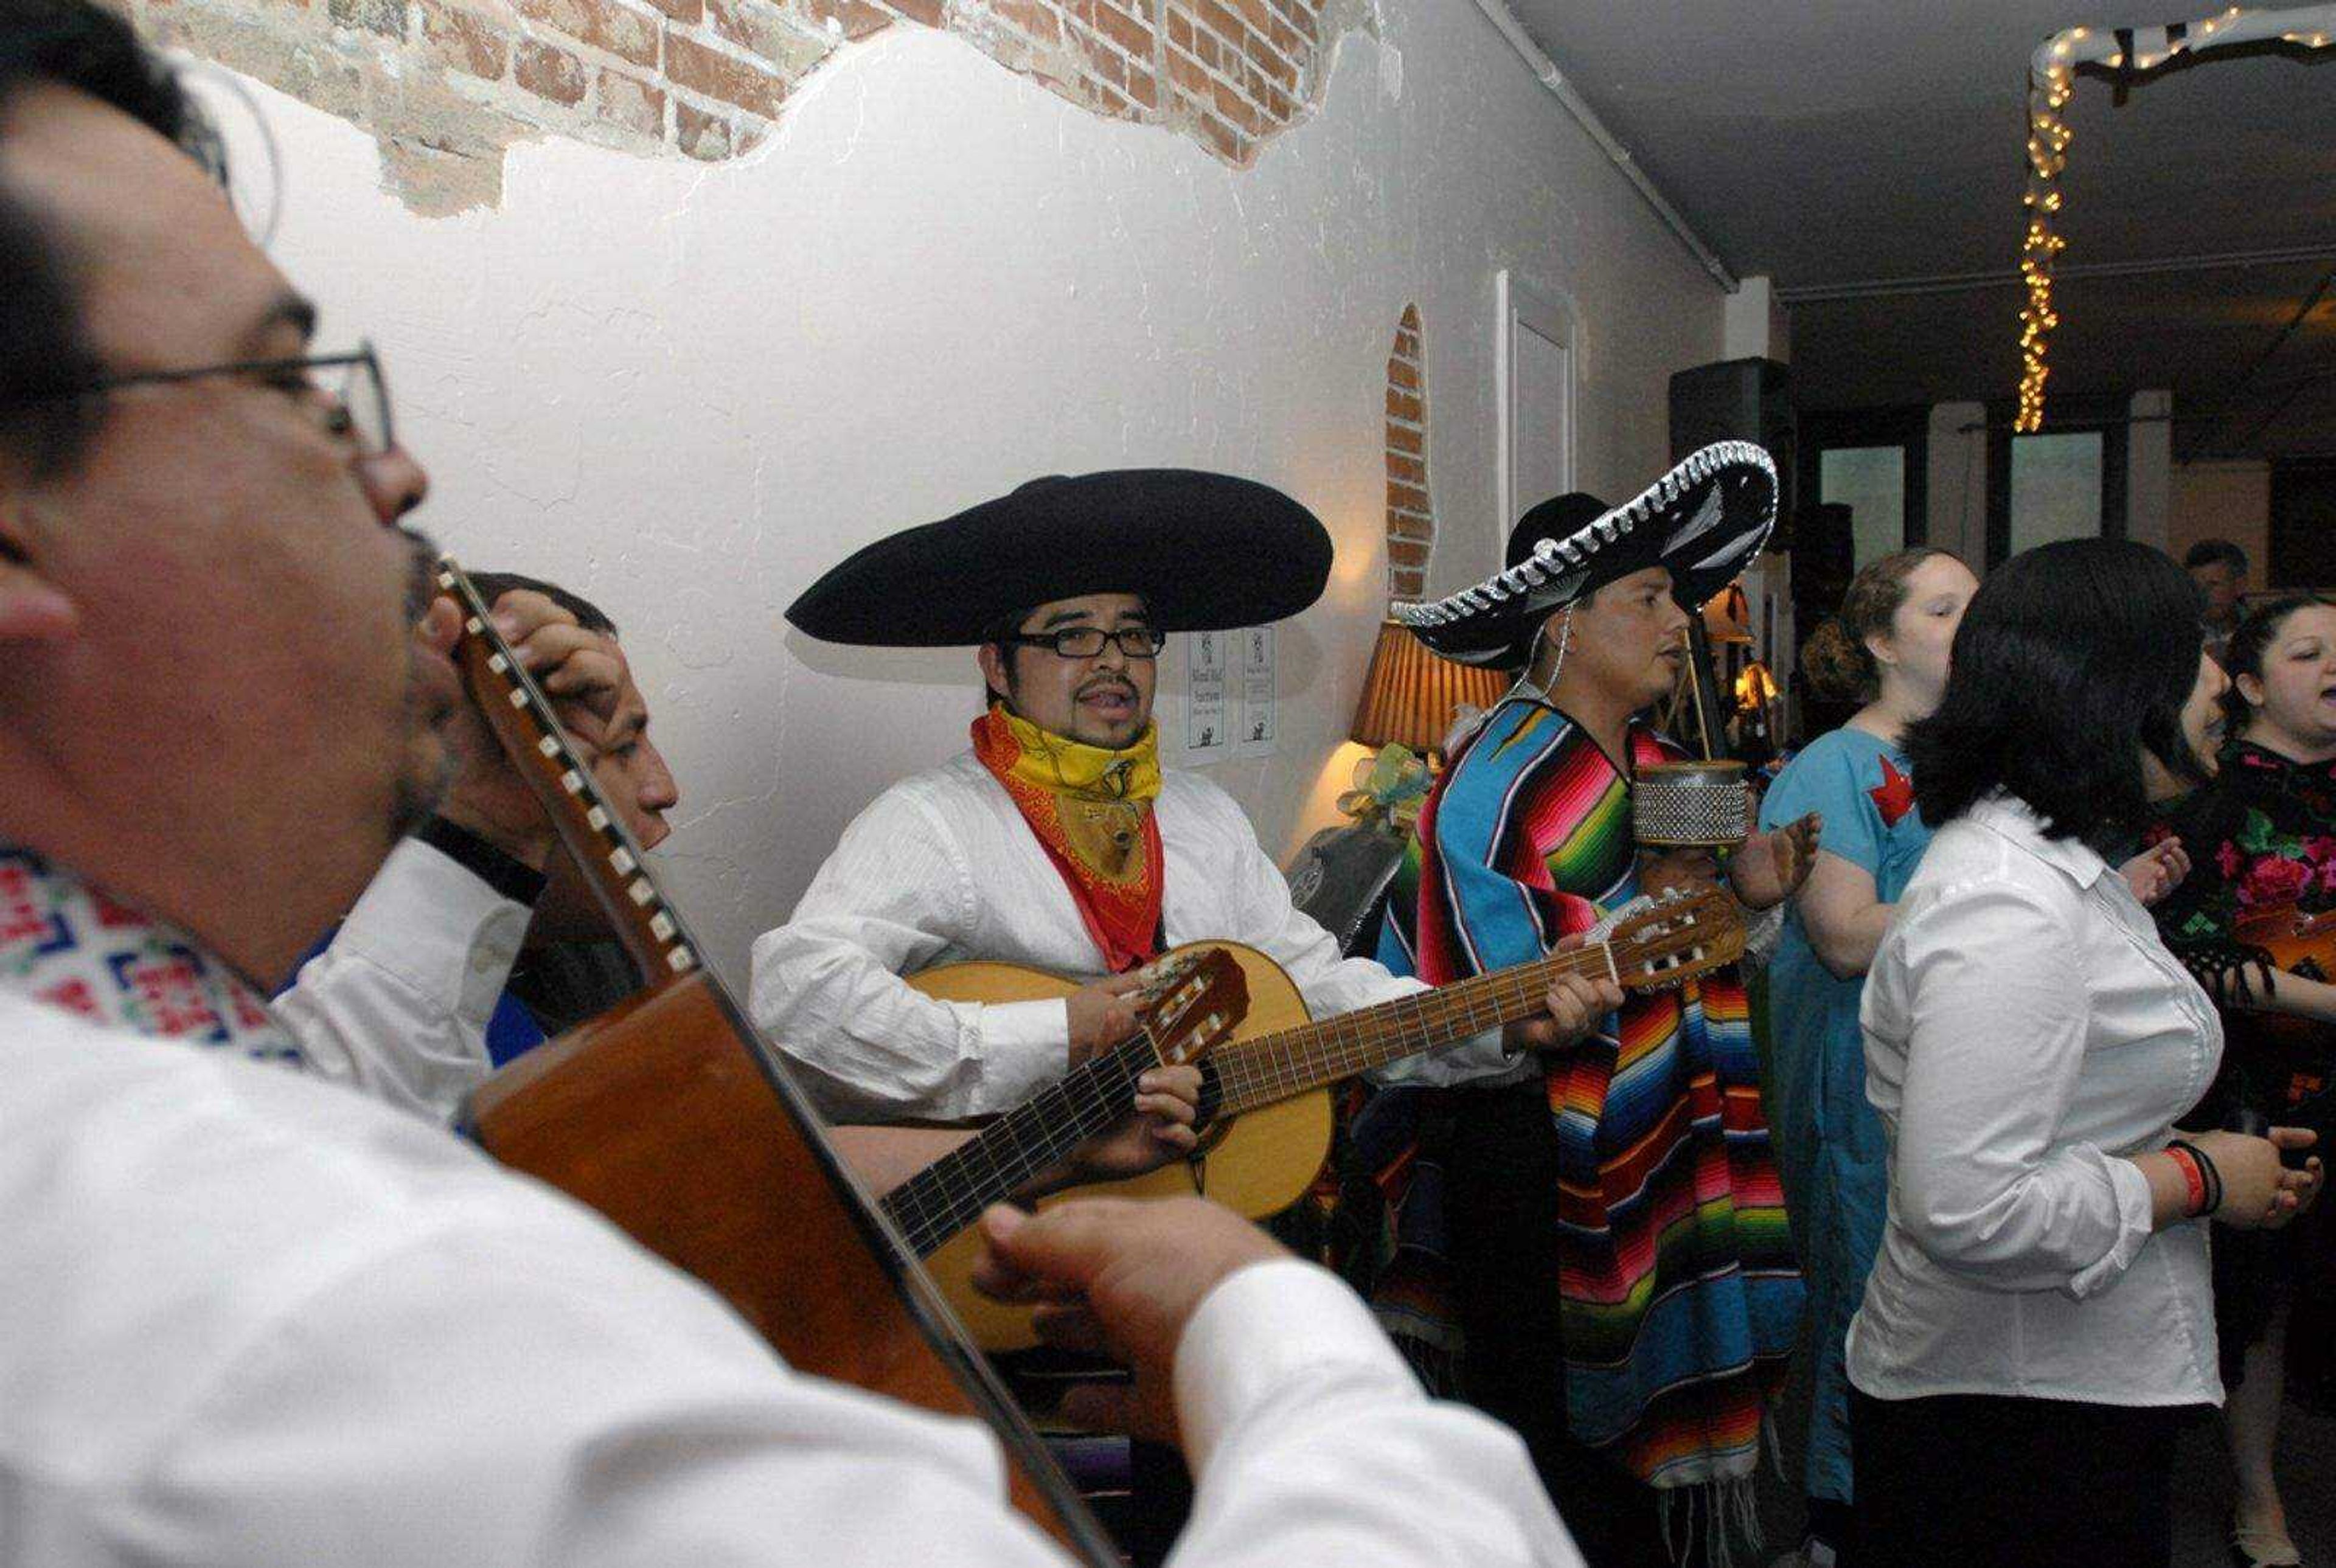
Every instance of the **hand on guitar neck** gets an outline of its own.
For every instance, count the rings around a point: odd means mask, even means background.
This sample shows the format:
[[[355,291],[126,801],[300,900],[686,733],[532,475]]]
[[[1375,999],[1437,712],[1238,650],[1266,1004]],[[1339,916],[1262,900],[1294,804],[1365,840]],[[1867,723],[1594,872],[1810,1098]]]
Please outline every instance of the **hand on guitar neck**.
[[[1624,989],[1611,977],[1560,973],[1546,991],[1546,1014],[1505,1025],[1503,1044],[1511,1054],[1560,1049],[1573,1045],[1591,1034],[1598,1023],[1623,1005]],[[1580,950],[1583,940],[1578,935],[1562,939],[1552,950],[1552,954]]]
[[[623,685],[623,665],[612,638],[581,628],[573,614],[537,591],[516,589],[502,596],[492,608],[500,631],[554,703],[566,727],[605,723],[612,716]],[[514,859],[540,872],[547,868],[558,841],[549,818],[533,793],[475,708],[465,703],[451,722],[447,739],[455,771],[437,814],[481,836]],[[425,641],[451,643],[462,621],[451,598],[440,598],[415,633]]]

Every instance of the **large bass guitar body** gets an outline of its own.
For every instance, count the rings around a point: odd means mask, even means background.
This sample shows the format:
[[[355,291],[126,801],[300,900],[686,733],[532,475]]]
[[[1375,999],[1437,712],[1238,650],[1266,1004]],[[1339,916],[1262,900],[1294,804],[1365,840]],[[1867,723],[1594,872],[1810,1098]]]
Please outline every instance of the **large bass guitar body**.
[[[1317,1177],[1329,1152],[1332,1131],[1331,1094],[1324,1088],[1247,1113],[1209,1133],[1191,1155],[1139,1178],[1081,1186],[1041,1202],[1041,1207],[1071,1196],[1155,1197],[1203,1194],[1252,1219],[1273,1214],[1297,1202]],[[971,1290],[970,1271],[978,1251],[977,1233],[968,1230],[939,1249],[926,1261],[949,1300],[981,1347],[993,1351],[1024,1349],[1037,1343],[1028,1310],[1001,1305]],[[910,978],[911,987],[934,999],[987,1004],[1069,997],[1082,982],[1010,963],[975,961],[940,966]],[[1249,1010],[1230,1036],[1234,1042],[1305,1024],[1309,1013],[1295,984],[1273,959],[1255,949],[1236,943],[1204,942],[1192,948],[1224,950],[1239,964],[1249,988]]]

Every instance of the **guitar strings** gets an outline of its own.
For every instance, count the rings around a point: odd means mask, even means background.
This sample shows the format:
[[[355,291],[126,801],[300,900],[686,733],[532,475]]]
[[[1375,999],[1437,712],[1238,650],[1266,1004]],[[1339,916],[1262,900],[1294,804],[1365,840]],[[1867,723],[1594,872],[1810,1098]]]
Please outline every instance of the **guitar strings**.
[[[1420,1038],[1473,1035],[1530,1012],[1558,974],[1614,972],[1611,945],[1565,953],[1309,1024],[1289,1027],[1218,1048],[1208,1058],[1218,1077],[1222,1115],[1234,1115],[1415,1052]],[[1148,1033],[1141,1033],[1118,1049],[1092,1059],[896,1188],[883,1203],[920,1255],[927,1255],[977,1219],[980,1210],[1007,1195],[1124,1114],[1141,1072],[1162,1059]]]

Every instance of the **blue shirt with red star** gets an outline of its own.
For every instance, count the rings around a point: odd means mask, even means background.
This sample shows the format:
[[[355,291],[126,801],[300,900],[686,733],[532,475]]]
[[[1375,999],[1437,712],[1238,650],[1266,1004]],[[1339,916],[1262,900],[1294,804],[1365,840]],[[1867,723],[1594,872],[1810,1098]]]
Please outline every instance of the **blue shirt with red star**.
[[[1814,1376],[1806,1489],[1809,1497],[1851,1501],[1844,1338],[1871,1269],[1886,1211],[1886,1151],[1882,1127],[1865,1096],[1864,1057],[1858,1017],[1864,978],[1837,979],[1816,958],[1796,899],[1767,975],[1768,1100],[1775,1151],[1808,1289]],[[1772,829],[1813,810],[1823,813],[1820,848],[1871,874],[1880,901],[1894,903],[1913,874],[1932,835],[1915,803],[1911,767],[1903,753],[1870,733],[1846,726],[1815,740],[1786,767],[1762,802],[1761,826]]]

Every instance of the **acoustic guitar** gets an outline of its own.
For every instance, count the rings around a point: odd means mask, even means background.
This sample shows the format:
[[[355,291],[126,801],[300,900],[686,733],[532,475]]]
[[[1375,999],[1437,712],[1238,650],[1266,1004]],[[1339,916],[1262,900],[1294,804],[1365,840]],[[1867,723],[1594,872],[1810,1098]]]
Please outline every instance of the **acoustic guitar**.
[[[1541,1013],[1550,984],[1561,973],[1611,977],[1629,990],[1665,989],[1741,958],[1745,938],[1739,906],[1721,888],[1677,891],[1615,921],[1601,941],[1314,1023],[1296,986],[1268,955],[1238,943],[1199,943],[1173,950],[1229,953],[1246,977],[1247,1016],[1207,1057],[1204,1138],[1192,1155],[1141,1177],[1086,1185],[1042,1201],[1042,1205],[1074,1195],[1156,1197],[1200,1193],[1254,1219],[1286,1209],[1310,1187],[1329,1154],[1333,1125],[1329,1086],[1419,1052],[1459,1044],[1485,1030]],[[1150,1047],[1140,1040],[1086,1062],[1054,1089],[1003,1116],[883,1198],[883,1205],[929,1266],[979,1345],[994,1353],[1037,1344],[1029,1310],[994,1302],[970,1287],[978,1239],[968,1228],[985,1206],[1006,1197],[1047,1163],[1028,1151],[1066,1150],[1126,1115]],[[1068,997],[1081,982],[1009,963],[966,962],[923,971],[909,983],[933,998],[986,1003]]]
[[[1116,1568],[1118,1553],[976,1349],[906,1242],[842,1163],[812,1105],[718,980],[705,969],[684,922],[660,891],[638,846],[569,745],[548,700],[494,629],[478,591],[449,560],[439,579],[465,617],[455,659],[475,704],[533,787],[647,984],[617,1008],[530,1052],[478,1087],[465,1107],[462,1128],[496,1158],[590,1204],[649,1250],[713,1287],[798,1370],[853,1384],[939,1413],[987,1420],[1005,1448],[1010,1497],[1035,1523],[1093,1568]]]

